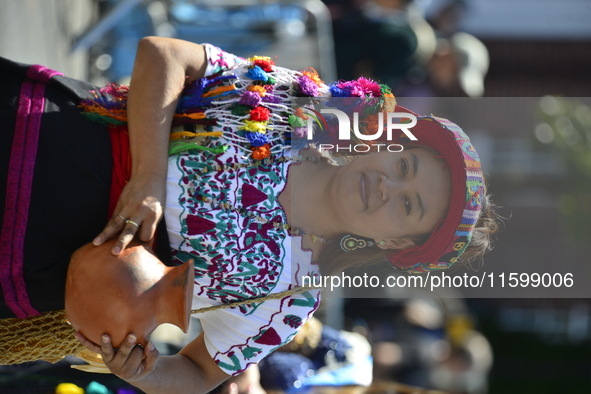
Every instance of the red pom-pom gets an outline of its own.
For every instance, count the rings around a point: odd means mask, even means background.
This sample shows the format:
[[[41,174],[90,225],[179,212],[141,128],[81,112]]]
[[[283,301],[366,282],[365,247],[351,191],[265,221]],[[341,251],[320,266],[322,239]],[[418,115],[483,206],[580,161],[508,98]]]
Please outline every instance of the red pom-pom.
[[[270,113],[269,109],[266,108],[261,106],[258,106],[250,111],[250,120],[257,121],[266,121],[269,119]]]
[[[266,72],[270,72],[272,71],[272,67],[270,66],[274,65],[274,62],[271,60],[258,59],[253,62],[254,66],[258,66]]]

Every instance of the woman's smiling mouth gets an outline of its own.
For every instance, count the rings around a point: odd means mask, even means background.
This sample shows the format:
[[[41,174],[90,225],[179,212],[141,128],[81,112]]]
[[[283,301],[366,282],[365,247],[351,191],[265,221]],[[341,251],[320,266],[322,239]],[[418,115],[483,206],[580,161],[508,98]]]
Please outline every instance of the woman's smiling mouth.
[[[360,193],[361,199],[364,205],[365,205],[365,209],[368,209],[369,186],[369,180],[365,173],[362,173],[361,177],[360,178]]]

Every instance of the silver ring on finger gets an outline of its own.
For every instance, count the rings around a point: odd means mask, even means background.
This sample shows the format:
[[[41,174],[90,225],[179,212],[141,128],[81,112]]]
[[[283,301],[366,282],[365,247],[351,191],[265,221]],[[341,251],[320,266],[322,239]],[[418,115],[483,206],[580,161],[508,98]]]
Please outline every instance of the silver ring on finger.
[[[119,214],[116,215],[121,219],[121,220],[126,221],[126,218]]]
[[[127,224],[131,224],[139,228],[139,224],[131,220],[125,220],[126,225]]]

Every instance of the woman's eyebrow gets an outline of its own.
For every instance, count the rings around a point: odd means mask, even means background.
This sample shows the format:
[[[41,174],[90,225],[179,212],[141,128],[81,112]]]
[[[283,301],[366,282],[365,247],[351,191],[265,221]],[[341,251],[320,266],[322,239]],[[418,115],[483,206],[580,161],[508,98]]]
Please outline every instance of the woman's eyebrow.
[[[422,220],[423,216],[424,216],[425,210],[423,202],[420,196],[417,191],[416,197],[418,202],[418,204],[420,213],[419,220],[419,221]]]
[[[423,218],[425,211],[424,205],[422,200],[420,196],[417,191],[416,196],[420,212],[419,221]],[[417,177],[416,176],[418,169],[418,156],[413,153],[411,153],[413,166],[413,177]]]

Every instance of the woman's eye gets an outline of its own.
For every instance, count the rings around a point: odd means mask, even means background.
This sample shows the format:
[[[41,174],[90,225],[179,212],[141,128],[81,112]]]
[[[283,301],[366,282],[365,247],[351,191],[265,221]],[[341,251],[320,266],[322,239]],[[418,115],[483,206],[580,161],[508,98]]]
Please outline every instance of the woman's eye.
[[[406,197],[404,202],[407,215],[409,215],[411,213],[412,207],[410,200],[407,198]]]
[[[405,177],[407,175],[408,169],[408,165],[406,160],[404,159],[402,159],[401,162],[401,169],[402,177]]]

